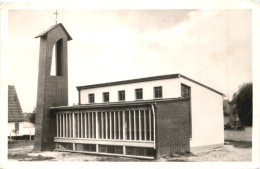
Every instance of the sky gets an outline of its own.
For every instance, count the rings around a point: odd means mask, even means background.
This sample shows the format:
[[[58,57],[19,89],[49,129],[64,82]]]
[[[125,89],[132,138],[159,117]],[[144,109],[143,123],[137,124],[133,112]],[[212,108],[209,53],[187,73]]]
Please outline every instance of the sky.
[[[58,10],[58,22],[63,24],[73,40],[68,42],[69,105],[78,102],[77,86],[154,76],[179,73],[224,93],[228,99],[232,99],[233,93],[237,91],[243,83],[252,82],[252,17],[251,10],[179,10]],[[39,57],[39,39],[34,37],[55,24],[55,10],[9,10],[8,15],[8,85],[15,85],[23,112],[32,112],[36,105]]]

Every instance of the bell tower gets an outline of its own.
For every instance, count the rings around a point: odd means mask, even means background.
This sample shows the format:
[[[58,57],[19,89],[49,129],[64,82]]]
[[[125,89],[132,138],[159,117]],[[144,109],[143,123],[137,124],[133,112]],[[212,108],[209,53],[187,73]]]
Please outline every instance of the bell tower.
[[[39,62],[38,83],[37,98],[36,113],[36,117],[34,151],[54,150],[55,121],[55,116],[50,113],[50,107],[64,106],[68,106],[68,77],[67,46],[67,42],[72,39],[68,33],[63,25],[60,23],[51,27],[34,38],[40,38],[40,49]],[[51,69],[55,73],[51,75]]]

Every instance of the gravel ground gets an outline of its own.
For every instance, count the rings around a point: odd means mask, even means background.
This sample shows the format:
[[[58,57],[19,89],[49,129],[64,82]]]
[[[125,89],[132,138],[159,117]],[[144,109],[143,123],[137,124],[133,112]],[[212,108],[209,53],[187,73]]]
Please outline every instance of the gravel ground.
[[[90,155],[81,153],[59,152],[55,152],[49,151],[37,153],[32,152],[33,148],[33,141],[19,141],[13,142],[8,144],[8,160],[11,161],[96,161],[121,161],[119,162],[126,161],[140,162],[143,161],[159,161],[166,162],[164,161],[189,162],[218,162],[216,161],[223,162],[238,162],[236,161],[245,162],[250,162],[252,158],[252,142],[232,142],[234,141],[225,142],[225,145],[223,147],[203,149],[184,154],[177,154],[172,157],[166,158],[162,158],[158,160],[145,160],[132,158],[120,157],[109,156],[95,155]]]

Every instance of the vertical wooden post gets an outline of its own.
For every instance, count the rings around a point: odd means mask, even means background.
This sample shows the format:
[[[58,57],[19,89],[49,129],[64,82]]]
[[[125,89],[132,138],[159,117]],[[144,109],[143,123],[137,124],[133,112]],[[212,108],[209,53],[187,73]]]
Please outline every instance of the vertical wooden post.
[[[79,138],[82,138],[82,113],[79,113],[80,120],[80,124],[78,129],[79,131],[79,135],[80,133]]]
[[[136,132],[137,134],[136,127],[136,111],[134,109],[134,140],[136,140]]]
[[[139,140],[142,140],[142,132],[141,119],[142,119],[141,116],[141,110],[139,110]]]
[[[107,113],[109,112],[105,112],[105,123],[106,135],[105,139],[108,139],[108,119],[107,116],[108,118]]]
[[[63,112],[62,116],[63,126],[63,136],[61,137],[65,137],[65,114]]]
[[[59,122],[60,126],[59,130],[60,129],[59,137],[62,137],[62,126],[61,128],[62,120],[62,114],[59,114],[59,118],[60,124]]]
[[[110,119],[109,117],[110,121],[110,127],[109,125],[110,129],[110,139],[112,139],[112,125],[111,112],[109,112],[109,115]]]
[[[94,112],[91,112],[92,120],[92,138],[94,138],[94,131],[95,133],[94,128]]]
[[[119,136],[119,141],[121,138],[121,131],[120,126],[121,128],[120,119],[120,111],[118,111],[118,127],[119,131],[118,129],[119,133],[118,132]]]
[[[104,125],[103,112],[101,112],[101,136],[103,140],[104,138]]]
[[[77,135],[78,133],[77,138],[79,138],[80,130],[79,126],[80,128],[79,124],[79,117],[80,115],[78,111],[77,116],[77,130],[78,128]]]
[[[69,115],[69,132],[70,130],[69,134],[70,133],[69,137],[71,138],[72,136],[72,128],[71,124],[72,126],[71,122],[72,118],[72,114],[70,112]]]
[[[114,113],[114,139],[117,139],[116,127],[118,127],[116,125],[117,121],[116,116],[116,112],[114,111],[113,115]]]
[[[75,130],[75,115],[76,114],[72,113],[72,129],[73,137],[74,139],[76,135]]]
[[[87,112],[84,113],[85,119],[84,117],[85,129],[85,138],[88,138],[87,133],[87,128],[88,130],[87,123]]]
[[[151,135],[151,130],[152,132],[151,125],[152,122],[151,117],[151,110],[149,110],[149,132],[150,142],[152,140]]]
[[[88,137],[91,138],[90,133],[90,112],[88,112]]]
[[[132,130],[131,117],[131,113],[132,115],[131,110],[129,110],[129,140],[132,140]]]
[[[66,137],[69,137],[69,124],[68,111],[66,113]]]
[[[96,112],[96,117],[95,115],[96,119],[95,118],[96,121],[96,139],[99,139],[99,127],[98,116],[98,112]],[[98,149],[98,146],[97,147]],[[98,152],[98,151],[97,150],[97,152]]]
[[[146,125],[146,110],[144,110],[144,140],[147,140],[147,135],[146,130],[147,132]]]
[[[125,125],[126,122],[125,111],[123,111],[123,115],[122,119],[123,125],[123,140],[126,140],[126,123]]]

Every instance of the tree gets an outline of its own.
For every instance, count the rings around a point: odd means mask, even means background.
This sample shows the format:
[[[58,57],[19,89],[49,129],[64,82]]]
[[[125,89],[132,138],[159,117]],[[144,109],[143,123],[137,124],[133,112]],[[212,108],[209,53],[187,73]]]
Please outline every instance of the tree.
[[[238,91],[234,96],[233,94],[233,99],[231,103],[233,104],[233,111],[237,113],[240,121],[243,126],[252,126],[252,83],[246,83],[241,86]]]
[[[36,114],[36,109],[35,107],[33,112],[29,117],[29,119],[31,123],[35,124]]]

